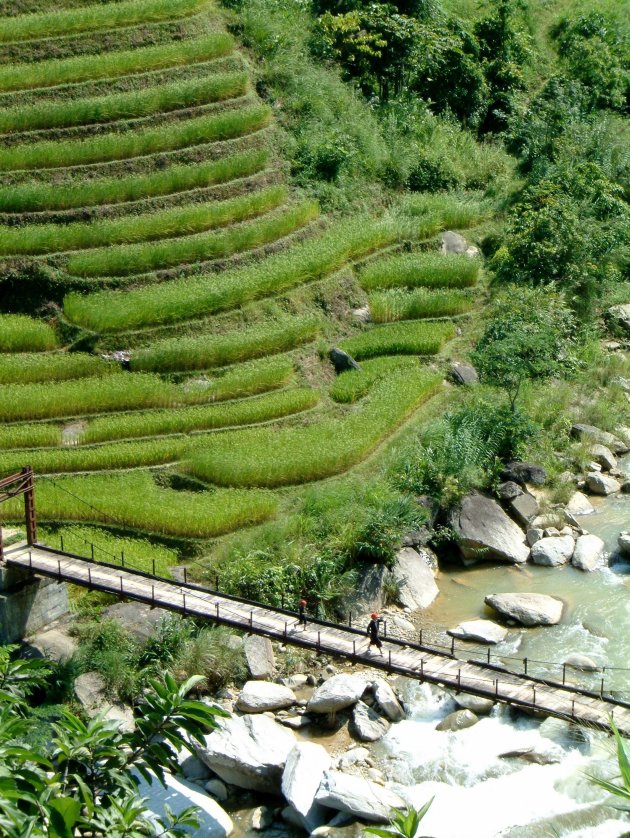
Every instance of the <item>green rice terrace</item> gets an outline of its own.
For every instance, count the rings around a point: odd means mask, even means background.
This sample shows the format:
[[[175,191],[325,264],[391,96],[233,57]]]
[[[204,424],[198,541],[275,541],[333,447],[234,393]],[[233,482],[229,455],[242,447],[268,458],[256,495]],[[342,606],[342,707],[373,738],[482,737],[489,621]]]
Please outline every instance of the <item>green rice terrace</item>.
[[[36,472],[39,520],[55,523],[46,536],[56,544],[61,533],[79,553],[86,533],[107,552],[123,549],[131,532],[174,541],[185,555],[203,556],[211,539],[270,519],[289,508],[305,485],[349,472],[379,452],[443,388],[449,342],[466,331],[471,312],[479,305],[480,258],[440,252],[439,231],[475,226],[487,212],[479,202],[429,196],[402,199],[386,209],[343,217],[321,211],[317,202],[292,185],[274,140],[275,116],[257,95],[248,57],[225,27],[224,13],[209,0],[127,0],[40,12],[36,9],[4,18],[0,40],[0,252],[4,309],[0,322],[0,473],[32,465]],[[351,354],[362,366],[335,376],[328,352],[335,345]]]

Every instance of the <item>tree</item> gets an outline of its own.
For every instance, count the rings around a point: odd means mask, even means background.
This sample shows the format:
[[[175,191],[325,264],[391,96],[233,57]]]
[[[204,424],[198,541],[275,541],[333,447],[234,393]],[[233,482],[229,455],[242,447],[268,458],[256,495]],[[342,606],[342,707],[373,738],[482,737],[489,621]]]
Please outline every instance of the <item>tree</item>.
[[[164,772],[177,769],[177,750],[189,746],[185,735],[202,743],[205,734],[216,726],[216,717],[227,715],[222,711],[186,697],[200,679],[195,676],[179,686],[167,672],[162,680],[154,679],[137,709],[135,731],[128,733],[120,732],[118,725],[99,715],[86,722],[65,709],[60,721],[52,725],[52,746],[48,754],[40,754],[25,745],[33,711],[28,699],[33,692],[43,687],[50,671],[45,662],[15,659],[16,647],[0,647],[0,833],[7,838],[75,838],[86,835],[114,838],[152,836],[179,838],[186,827],[198,823],[193,807],[176,816],[167,811],[163,818],[149,818],[137,790],[137,773],[150,782],[155,778],[164,783]]]
[[[486,327],[472,355],[472,359],[479,372],[481,379],[506,391],[512,411],[516,412],[516,402],[523,383],[529,380],[544,380],[571,369],[574,364],[571,350],[574,342],[574,319],[561,294],[550,288],[535,288],[512,286],[498,295],[490,307]]]

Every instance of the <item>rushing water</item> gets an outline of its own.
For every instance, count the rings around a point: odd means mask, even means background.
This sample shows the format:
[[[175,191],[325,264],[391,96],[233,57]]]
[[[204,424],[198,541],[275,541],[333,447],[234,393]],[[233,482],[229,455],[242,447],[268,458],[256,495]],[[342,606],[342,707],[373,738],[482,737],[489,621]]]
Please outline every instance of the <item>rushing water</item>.
[[[554,720],[539,721],[501,706],[471,728],[453,734],[435,731],[437,721],[456,708],[453,700],[425,685],[403,685],[412,717],[392,727],[380,748],[387,761],[390,777],[411,788],[414,801],[418,806],[435,795],[434,803],[422,825],[422,833],[440,838],[545,838],[555,836],[578,838],[615,838],[630,834],[628,817],[604,804],[605,795],[586,778],[587,772],[612,777],[615,767],[610,740],[601,733],[578,731]],[[630,564],[616,557],[618,532],[630,528],[630,496],[597,501],[597,511],[581,519],[582,526],[604,539],[612,563],[598,571],[586,574],[570,567],[558,568],[480,565],[440,575],[440,596],[425,614],[426,626],[433,625],[432,640],[448,642],[444,630],[468,619],[492,616],[483,603],[487,593],[515,591],[546,593],[561,598],[566,605],[561,625],[534,629],[512,628],[504,642],[493,648],[493,659],[518,669],[527,656],[529,671],[558,678],[563,674],[560,664],[571,653],[583,653],[612,670],[604,672],[606,689],[615,689],[628,701],[630,691],[630,627]],[[558,761],[548,765],[528,764],[517,758],[501,759],[500,754],[522,748],[551,753]],[[567,669],[566,677],[599,688],[601,674],[586,676]],[[470,658],[483,650],[469,645]],[[630,457],[625,457],[624,468],[630,472]],[[465,655],[466,644],[457,644]]]

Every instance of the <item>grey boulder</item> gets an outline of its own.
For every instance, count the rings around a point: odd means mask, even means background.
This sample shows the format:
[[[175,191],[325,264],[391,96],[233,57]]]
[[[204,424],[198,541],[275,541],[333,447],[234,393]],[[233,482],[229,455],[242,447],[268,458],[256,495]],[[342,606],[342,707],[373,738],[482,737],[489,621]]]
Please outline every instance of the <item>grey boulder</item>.
[[[590,672],[594,672],[600,669],[596,662],[586,655],[575,653],[568,656],[564,662],[566,666],[567,666],[580,671]]]
[[[329,357],[334,367],[337,374],[351,370],[359,370],[361,369],[358,363],[346,352],[338,347],[333,347],[329,353]]]
[[[438,595],[439,591],[428,558],[424,556],[429,552],[424,548],[417,550],[411,547],[405,547],[397,552],[393,573],[393,577],[397,585],[397,593],[396,598],[399,604],[414,611],[428,607]]]
[[[296,701],[296,697],[292,690],[285,686],[265,681],[248,681],[244,686],[236,702],[236,708],[242,712],[251,713],[258,713],[282,709],[292,706]]]
[[[269,680],[273,677],[275,670],[275,659],[271,642],[268,638],[263,637],[256,635],[250,635],[245,638],[244,645],[244,650],[248,667],[251,677],[255,680]]]
[[[529,549],[525,541],[525,535],[515,522],[511,520],[497,502],[490,498],[475,492],[464,497],[459,508],[451,515],[451,524],[457,536],[460,550],[465,559],[482,560],[497,560],[514,563],[525,563],[529,555]]]
[[[612,305],[607,311],[607,317],[614,326],[626,332],[630,333],[630,303]]]
[[[510,500],[508,506],[513,516],[522,526],[526,526],[529,522],[537,516],[539,512],[539,506],[538,502],[534,496],[527,492],[522,493]]]
[[[605,547],[603,540],[594,534],[586,534],[578,537],[571,561],[574,567],[580,570],[587,572],[593,571],[600,565]]]
[[[576,438],[585,438],[595,443],[601,444],[609,448],[615,454],[622,454],[628,452],[630,449],[628,445],[618,437],[608,432],[602,430],[594,426],[582,423],[576,423],[571,428],[571,435]]]
[[[463,693],[453,696],[455,702],[460,708],[469,710],[476,715],[486,715],[490,713],[494,706],[494,702],[490,699]]]
[[[591,445],[590,454],[593,460],[600,466],[603,471],[611,471],[617,468],[617,459],[611,450],[607,447],[599,443]]]
[[[575,545],[573,537],[569,535],[561,535],[559,536],[545,537],[536,542],[531,549],[531,558],[534,564],[554,567],[566,564],[571,558],[573,554]]]
[[[468,728],[476,724],[479,720],[475,713],[468,709],[460,709],[448,715],[434,728],[439,731],[450,731],[454,732]]]
[[[309,712],[322,713],[333,713],[353,705],[362,697],[366,687],[366,682],[364,676],[356,675],[337,674],[330,678],[317,688],[306,705]]]
[[[441,249],[443,253],[465,254],[468,248],[468,243],[462,235],[456,232],[448,230],[442,233],[441,238]]]
[[[450,379],[456,384],[466,386],[471,386],[478,383],[479,379],[477,371],[471,364],[460,362],[454,362],[451,367],[450,372]]]
[[[508,633],[507,629],[492,621],[481,619],[461,622],[457,627],[448,630],[448,634],[459,639],[490,644],[496,644],[502,641]]]
[[[618,539],[618,546],[621,554],[626,556],[630,556],[630,531],[624,531],[619,534]]]
[[[580,491],[576,491],[572,496],[566,506],[565,511],[571,515],[584,515],[592,513],[594,509],[587,496]]]
[[[500,593],[486,596],[484,602],[505,618],[514,620],[523,626],[530,627],[546,625],[554,625],[560,622],[564,606],[563,601],[548,595],[533,593]]]
[[[405,808],[405,801],[398,795],[392,791],[364,777],[345,774],[338,771],[330,771],[325,774],[316,796],[317,802],[328,807],[372,822],[383,823],[389,822],[392,808]]]
[[[539,485],[543,485],[547,479],[547,474],[544,468],[535,464],[519,461],[510,461],[502,471],[500,475],[501,479],[505,481],[509,480],[514,481],[522,485],[528,484]]]
[[[405,716],[405,712],[391,686],[382,678],[377,678],[372,684],[372,691],[377,705],[390,721],[395,722],[401,721]]]
[[[165,787],[153,776],[151,784],[137,774],[139,784],[138,791],[139,797],[146,798],[145,807],[157,816],[164,816],[167,805],[174,814],[180,814],[183,810],[192,806],[196,808],[200,826],[189,831],[193,838],[226,838],[233,832],[233,824],[231,818],[213,798],[206,794],[196,785],[165,772],[164,777]]]
[[[310,742],[299,742],[294,747],[288,757],[282,778],[282,792],[285,798],[299,817],[302,826],[310,833],[328,820],[327,809],[314,800],[325,773],[331,767],[331,758],[323,746]]]
[[[589,490],[594,494],[606,496],[620,491],[621,485],[616,479],[600,472],[589,472],[586,476],[586,484]]]
[[[352,731],[358,740],[364,742],[373,742],[377,741],[383,737],[389,728],[389,722],[385,719],[374,709],[365,704],[363,701],[358,701],[353,710],[352,721]]]

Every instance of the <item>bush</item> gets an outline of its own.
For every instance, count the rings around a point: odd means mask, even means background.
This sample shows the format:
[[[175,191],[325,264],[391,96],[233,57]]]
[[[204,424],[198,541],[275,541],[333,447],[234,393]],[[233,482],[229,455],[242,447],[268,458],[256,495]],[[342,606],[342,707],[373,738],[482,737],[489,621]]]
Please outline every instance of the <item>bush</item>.
[[[203,627],[183,644],[175,658],[172,669],[179,681],[184,682],[193,674],[200,674],[203,678],[196,689],[213,692],[230,684],[241,685],[247,680],[248,672],[243,646],[235,648],[229,640],[239,637],[225,627]]]

